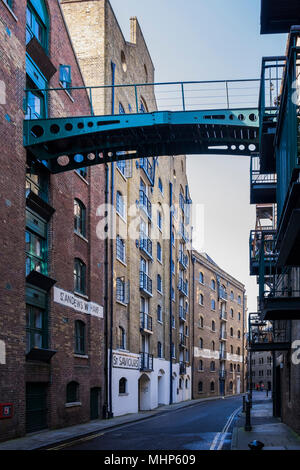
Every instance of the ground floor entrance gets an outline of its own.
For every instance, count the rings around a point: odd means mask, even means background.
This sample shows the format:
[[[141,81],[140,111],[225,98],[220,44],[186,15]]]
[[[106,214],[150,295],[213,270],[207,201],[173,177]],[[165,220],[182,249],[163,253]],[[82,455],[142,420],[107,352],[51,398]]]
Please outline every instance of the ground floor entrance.
[[[41,430],[46,429],[48,425],[47,420],[47,384],[43,383],[27,383],[26,386],[26,433],[29,433]]]

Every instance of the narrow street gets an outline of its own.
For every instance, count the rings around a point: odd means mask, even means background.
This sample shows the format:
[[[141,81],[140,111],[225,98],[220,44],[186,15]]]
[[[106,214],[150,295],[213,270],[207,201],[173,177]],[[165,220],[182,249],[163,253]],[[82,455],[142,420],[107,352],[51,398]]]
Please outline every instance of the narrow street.
[[[205,402],[148,419],[135,424],[121,426],[110,431],[104,431],[102,435],[77,443],[72,446],[68,445],[67,450],[183,450],[229,450],[230,448],[233,427],[242,405],[242,400],[241,396],[231,398],[221,399]]]

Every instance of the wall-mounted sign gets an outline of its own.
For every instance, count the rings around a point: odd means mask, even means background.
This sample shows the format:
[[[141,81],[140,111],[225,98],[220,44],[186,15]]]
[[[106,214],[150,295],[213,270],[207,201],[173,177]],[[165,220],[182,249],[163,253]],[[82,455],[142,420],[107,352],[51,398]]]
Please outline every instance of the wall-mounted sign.
[[[12,418],[13,414],[13,404],[11,403],[0,403],[0,419],[3,419]]]
[[[113,353],[113,367],[117,368],[134,369],[139,369],[140,367],[140,357],[128,355],[126,354]]]
[[[54,286],[53,290],[54,294],[54,302],[58,303],[67,307],[69,307],[79,312],[95,316],[99,318],[103,318],[103,307],[100,305],[93,302],[89,302],[77,296],[72,293],[66,291],[55,286]]]

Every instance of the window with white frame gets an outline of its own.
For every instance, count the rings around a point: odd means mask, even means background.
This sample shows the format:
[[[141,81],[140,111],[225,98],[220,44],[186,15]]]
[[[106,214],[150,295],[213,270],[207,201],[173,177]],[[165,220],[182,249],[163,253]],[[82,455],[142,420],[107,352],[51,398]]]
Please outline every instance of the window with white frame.
[[[125,249],[125,243],[123,239],[118,235],[116,239],[116,255],[119,260],[125,263],[126,258]]]

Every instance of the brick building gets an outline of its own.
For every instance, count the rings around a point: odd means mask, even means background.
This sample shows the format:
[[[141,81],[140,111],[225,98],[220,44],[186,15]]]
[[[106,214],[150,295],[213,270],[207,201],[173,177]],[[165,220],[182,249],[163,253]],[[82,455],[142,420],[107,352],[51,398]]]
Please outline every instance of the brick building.
[[[246,301],[244,285],[223,270],[205,253],[199,253],[193,249],[192,254],[193,267],[190,271],[190,282],[194,289],[192,294],[193,316],[193,398],[212,396],[219,396],[243,393],[245,389],[246,372],[245,367],[245,341],[246,319]]]
[[[55,1],[31,0],[20,2],[0,1],[0,45],[1,63],[0,76],[2,91],[0,131],[3,161],[0,178],[1,210],[1,229],[0,338],[0,402],[13,405],[6,410],[12,415],[0,421],[0,439],[12,438],[45,428],[55,428],[85,422],[101,416],[104,399],[104,385],[103,356],[104,346],[103,301],[104,243],[96,236],[96,209],[104,199],[104,168],[97,166],[51,176],[43,162],[34,162],[23,146],[23,120],[43,117],[90,114],[90,102],[86,91],[68,92],[70,86],[85,86],[59,3]],[[49,87],[58,89],[51,93],[40,91]],[[31,90],[24,95],[25,88]]]
[[[251,358],[252,387],[254,389],[272,390],[272,379],[273,381],[272,373],[273,365],[272,356],[271,352],[263,351],[265,352],[256,352],[252,353]]]
[[[107,201],[115,206],[114,236],[106,242],[109,276],[107,280],[107,323],[109,339],[108,349],[109,369],[107,373],[109,388],[109,413],[119,415],[145,409],[152,409],[159,405],[188,399],[191,395],[191,384],[188,300],[189,289],[187,269],[189,264],[186,244],[190,227],[188,217],[190,199],[186,175],[185,156],[158,158],[140,155],[139,159],[125,162],[121,160],[107,167]],[[93,106],[96,114],[118,114],[153,111],[157,109],[153,85],[138,87],[136,95],[134,87],[117,87],[122,84],[154,82],[154,66],[137,19],[130,18],[130,42],[126,41],[109,2],[105,0],[75,1],[62,0],[62,6],[86,84],[92,86],[97,84],[118,85],[114,88],[93,90]],[[171,222],[169,206],[173,204],[176,209]],[[112,221],[108,220],[109,228]]]

